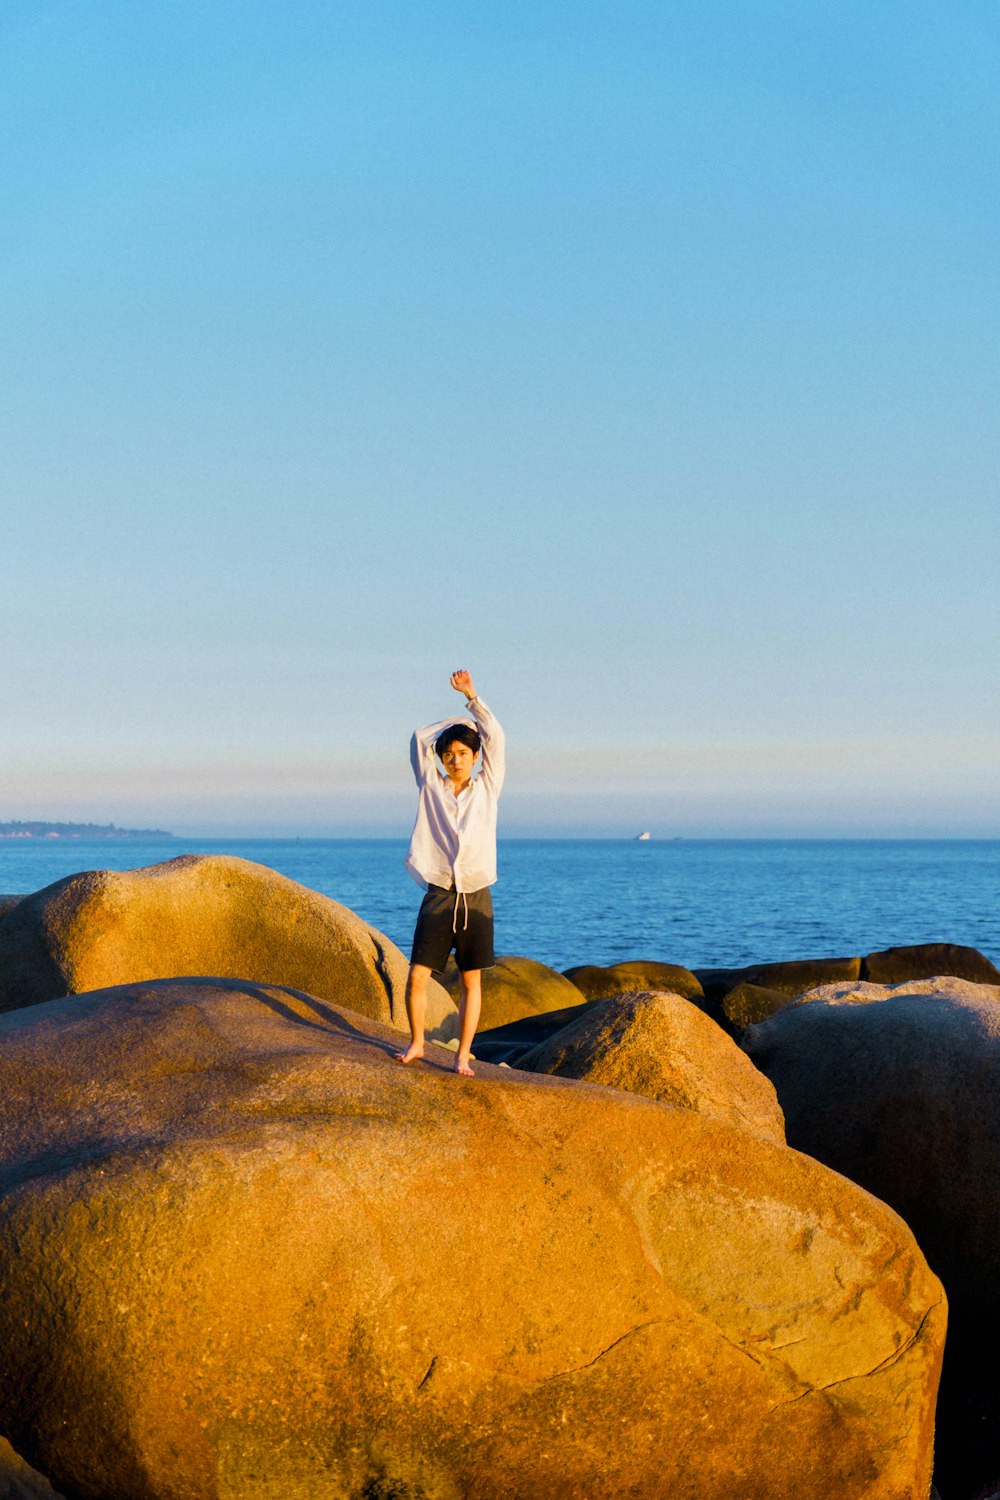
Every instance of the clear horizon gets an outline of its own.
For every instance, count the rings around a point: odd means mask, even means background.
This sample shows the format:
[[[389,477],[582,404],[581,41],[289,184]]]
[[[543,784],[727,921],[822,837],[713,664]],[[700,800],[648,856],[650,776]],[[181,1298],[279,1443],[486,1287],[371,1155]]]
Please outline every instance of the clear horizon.
[[[137,7],[111,0],[100,8],[10,6],[0,20],[3,129],[5,528],[0,817],[180,827],[191,837],[245,837],[248,827],[308,836],[348,828],[405,838],[414,814],[406,751],[413,727],[461,710],[447,673],[466,665],[508,731],[510,768],[502,814],[519,836],[625,836],[644,827],[686,837],[1000,837],[1000,591],[997,220],[999,13],[981,6],[759,3],[564,7],[513,0],[496,13],[378,0],[330,8],[314,0]]]
[[[364,842],[391,842],[406,847],[409,831],[308,833],[248,827],[241,830],[179,827],[175,829],[152,829],[148,831],[174,840],[211,843]],[[901,835],[838,834],[667,834],[649,832],[649,842],[759,842],[763,843],[816,842],[904,843],[909,842],[1000,843],[999,835],[966,834],[956,835],[937,833]],[[543,833],[523,830],[499,830],[498,842],[565,842],[582,841],[639,842],[638,834],[621,831]],[[76,834],[27,836],[0,834],[0,843],[17,845],[38,843],[50,846],[56,842],[89,844],[130,843],[131,838],[88,838]],[[122,835],[147,832],[115,824]],[[32,819],[28,820],[4,820],[8,822],[59,822],[63,820]]]

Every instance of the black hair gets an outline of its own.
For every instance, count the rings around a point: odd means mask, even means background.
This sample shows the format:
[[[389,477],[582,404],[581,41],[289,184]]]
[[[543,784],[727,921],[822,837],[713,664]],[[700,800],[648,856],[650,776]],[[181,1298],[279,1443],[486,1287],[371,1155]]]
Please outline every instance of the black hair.
[[[482,742],[478,731],[469,725],[461,723],[455,723],[444,730],[439,734],[435,742],[435,751],[438,756],[442,756],[450,745],[457,741],[471,749],[475,753],[479,753]]]

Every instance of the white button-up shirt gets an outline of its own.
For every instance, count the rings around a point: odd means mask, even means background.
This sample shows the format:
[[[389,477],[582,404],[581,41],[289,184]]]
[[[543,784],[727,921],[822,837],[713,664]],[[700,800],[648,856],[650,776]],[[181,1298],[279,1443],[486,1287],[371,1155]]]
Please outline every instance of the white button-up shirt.
[[[487,706],[477,696],[468,705],[482,740],[481,770],[456,797],[449,779],[438,770],[434,745],[439,733],[457,723],[471,724],[469,718],[446,719],[416,731],[411,739],[411,762],[419,792],[418,810],[405,865],[414,880],[425,889],[430,885],[448,887],[453,884],[456,891],[468,893],[493,884],[497,880],[496,857],[497,804],[505,774],[505,738],[502,728]]]

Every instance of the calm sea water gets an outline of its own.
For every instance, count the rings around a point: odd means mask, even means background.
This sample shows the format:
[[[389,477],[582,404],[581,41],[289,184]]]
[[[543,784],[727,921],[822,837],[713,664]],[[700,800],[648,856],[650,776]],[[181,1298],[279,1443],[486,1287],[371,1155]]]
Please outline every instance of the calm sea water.
[[[894,944],[945,941],[975,946],[1000,963],[1000,841],[712,841],[510,840],[500,845],[500,881],[495,890],[498,952],[525,954],[557,968],[645,957],[696,967],[826,955],[860,954]],[[0,841],[0,892],[31,892],[80,869],[141,867],[188,852],[236,854],[266,865],[347,905],[407,950],[421,893],[402,868],[404,840],[180,840],[119,843],[79,841]]]

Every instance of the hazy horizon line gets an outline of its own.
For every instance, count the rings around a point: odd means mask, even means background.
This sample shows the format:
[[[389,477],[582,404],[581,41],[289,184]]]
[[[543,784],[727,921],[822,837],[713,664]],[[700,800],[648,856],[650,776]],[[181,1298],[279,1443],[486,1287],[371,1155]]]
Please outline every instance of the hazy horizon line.
[[[865,843],[946,842],[977,843],[1000,842],[1000,832],[970,833],[932,831],[904,833],[896,832],[815,833],[803,832],[727,832],[662,835],[651,834],[645,840],[634,834],[607,832],[520,832],[498,833],[498,843],[513,842],[705,843],[760,842],[786,843],[797,842]],[[360,832],[319,833],[315,832],[284,832],[260,829],[215,831],[195,828],[177,831],[165,829],[150,830],[149,837],[142,838],[143,830],[137,830],[133,837],[91,837],[72,835],[0,836],[0,845],[43,845],[50,848],[57,843],[85,844],[150,843],[162,838],[181,843],[186,840],[217,843],[364,842],[408,843],[408,833]],[[120,833],[131,834],[131,830],[118,824]]]

